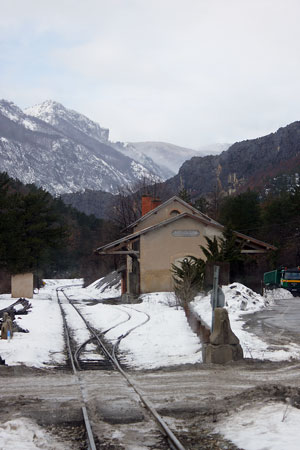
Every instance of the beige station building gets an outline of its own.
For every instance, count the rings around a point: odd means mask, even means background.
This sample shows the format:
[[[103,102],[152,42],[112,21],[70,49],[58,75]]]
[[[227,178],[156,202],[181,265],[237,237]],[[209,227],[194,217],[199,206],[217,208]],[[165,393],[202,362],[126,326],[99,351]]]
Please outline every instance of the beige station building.
[[[142,200],[142,216],[127,228],[132,233],[120,239],[100,247],[95,252],[100,255],[115,254],[126,255],[126,267],[122,272],[122,294],[137,295],[144,293],[174,290],[171,266],[189,255],[205,259],[204,255],[200,247],[207,244],[205,237],[214,238],[214,236],[221,237],[224,230],[224,226],[199,211],[175,195],[163,203],[149,195],[143,195]],[[241,253],[257,254],[277,249],[271,245],[237,232],[236,236],[243,244]]]

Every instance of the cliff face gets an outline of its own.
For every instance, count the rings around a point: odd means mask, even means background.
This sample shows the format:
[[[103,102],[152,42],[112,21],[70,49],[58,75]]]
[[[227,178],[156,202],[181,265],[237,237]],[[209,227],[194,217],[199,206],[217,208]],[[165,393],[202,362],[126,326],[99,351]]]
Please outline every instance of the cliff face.
[[[227,150],[216,156],[194,157],[190,160],[184,163],[176,176],[166,182],[172,189],[177,190],[183,185],[194,196],[207,195],[218,190],[218,192],[229,193],[241,192],[249,188],[258,188],[263,186],[268,179],[282,173],[299,169],[300,163],[300,122],[298,121],[283,128],[281,128],[275,133],[256,139],[239,142],[234,144]]]

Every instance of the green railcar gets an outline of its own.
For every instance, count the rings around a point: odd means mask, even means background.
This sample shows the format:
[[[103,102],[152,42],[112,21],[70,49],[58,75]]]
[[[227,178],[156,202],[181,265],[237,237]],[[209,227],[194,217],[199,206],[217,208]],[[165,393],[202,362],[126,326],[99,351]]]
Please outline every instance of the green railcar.
[[[300,296],[300,267],[288,268],[284,267],[276,270],[264,273],[264,283],[265,287],[271,289],[280,287],[284,288],[288,290],[295,296]]]

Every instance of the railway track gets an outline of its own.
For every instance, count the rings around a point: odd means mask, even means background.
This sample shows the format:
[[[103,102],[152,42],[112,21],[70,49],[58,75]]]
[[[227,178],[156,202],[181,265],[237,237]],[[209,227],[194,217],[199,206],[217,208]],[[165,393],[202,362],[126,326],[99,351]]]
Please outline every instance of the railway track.
[[[129,386],[133,389],[156,424],[164,437],[169,447],[174,450],[184,450],[183,446],[159,414],[151,403],[143,394],[130,377],[123,366],[120,362],[117,355],[119,345],[121,341],[137,328],[143,325],[150,320],[150,316],[131,307],[122,305],[121,311],[125,314],[126,318],[104,331],[100,332],[91,327],[81,312],[75,305],[73,301],[68,298],[63,288],[56,288],[57,298],[62,314],[69,357],[71,366],[81,390],[84,405],[82,409],[83,416],[87,434],[88,448],[92,450],[97,450],[93,433],[88,414],[88,406],[85,401],[85,389],[83,381],[80,377],[80,372],[84,370],[111,370],[118,371],[126,380]],[[61,296],[74,308],[91,334],[90,338],[85,341],[74,351],[74,345],[71,344],[72,340],[70,329],[67,322],[65,313],[62,304]],[[131,309],[145,316],[140,323],[130,328],[123,334],[118,337],[115,343],[111,345],[105,341],[105,334],[112,329],[117,327],[126,322],[131,320]],[[90,343],[94,343],[103,357],[102,361],[79,358],[85,348]]]

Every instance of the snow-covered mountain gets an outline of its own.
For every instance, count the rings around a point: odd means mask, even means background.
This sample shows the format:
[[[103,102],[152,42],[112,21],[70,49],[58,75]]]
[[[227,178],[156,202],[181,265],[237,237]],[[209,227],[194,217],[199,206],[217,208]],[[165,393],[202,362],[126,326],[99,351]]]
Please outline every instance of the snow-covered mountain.
[[[117,150],[116,146],[108,140],[108,130],[77,112],[68,109],[56,102],[48,101],[28,109],[24,112],[14,104],[5,100],[0,100],[0,165],[1,171],[6,171],[11,177],[16,178],[25,183],[33,183],[46,189],[56,195],[90,189],[116,193],[119,186],[131,185],[146,177],[152,181],[161,181],[162,177],[155,172],[155,163],[150,171],[150,160],[148,167]]]
[[[109,138],[109,131],[80,113],[66,108],[62,104],[49,100],[29,108],[23,111],[13,103],[5,100],[0,100],[0,171],[6,171],[11,177],[16,178],[25,183],[33,183],[44,188],[55,195],[80,191],[87,189],[104,191],[114,193],[118,191],[119,186],[127,185],[131,186],[144,179],[148,179],[152,182],[158,182],[166,180],[176,174],[183,163],[195,155],[200,156],[210,153],[218,153],[225,149],[220,147],[216,148],[210,147],[203,149],[195,150],[161,142],[143,142],[133,143],[111,142]]]
[[[129,151],[130,156],[142,162],[139,155],[147,155],[160,166],[167,178],[177,173],[182,164],[187,160],[191,159],[194,156],[203,156],[222,153],[221,152],[229,148],[230,144],[213,144],[200,147],[197,150],[178,146],[173,144],[162,142],[132,142],[127,144],[125,150]]]
[[[154,147],[155,150],[155,143],[148,142],[149,145],[145,147],[144,151],[140,150],[138,146],[135,146],[135,144],[119,142],[116,142],[114,145],[116,149],[125,155],[139,162],[148,168],[152,167],[156,174],[157,174],[164,180],[165,180],[173,176],[179,170],[173,170],[173,166],[171,162],[166,161],[161,158],[157,157],[156,153],[152,151]],[[168,144],[171,146],[173,144]]]
[[[198,154],[197,150],[194,150],[163,142],[132,142],[128,144],[130,149],[135,149],[135,151],[146,155],[154,160],[158,165],[166,170],[169,170],[173,174],[177,173],[179,168],[183,162]]]
[[[35,117],[42,120],[56,128],[62,132],[69,135],[76,134],[80,132],[103,143],[107,144],[109,137],[109,130],[100,126],[99,124],[89,119],[83,115],[73,110],[65,108],[63,105],[55,101],[47,100],[47,101],[25,109],[24,111],[27,115]]]

